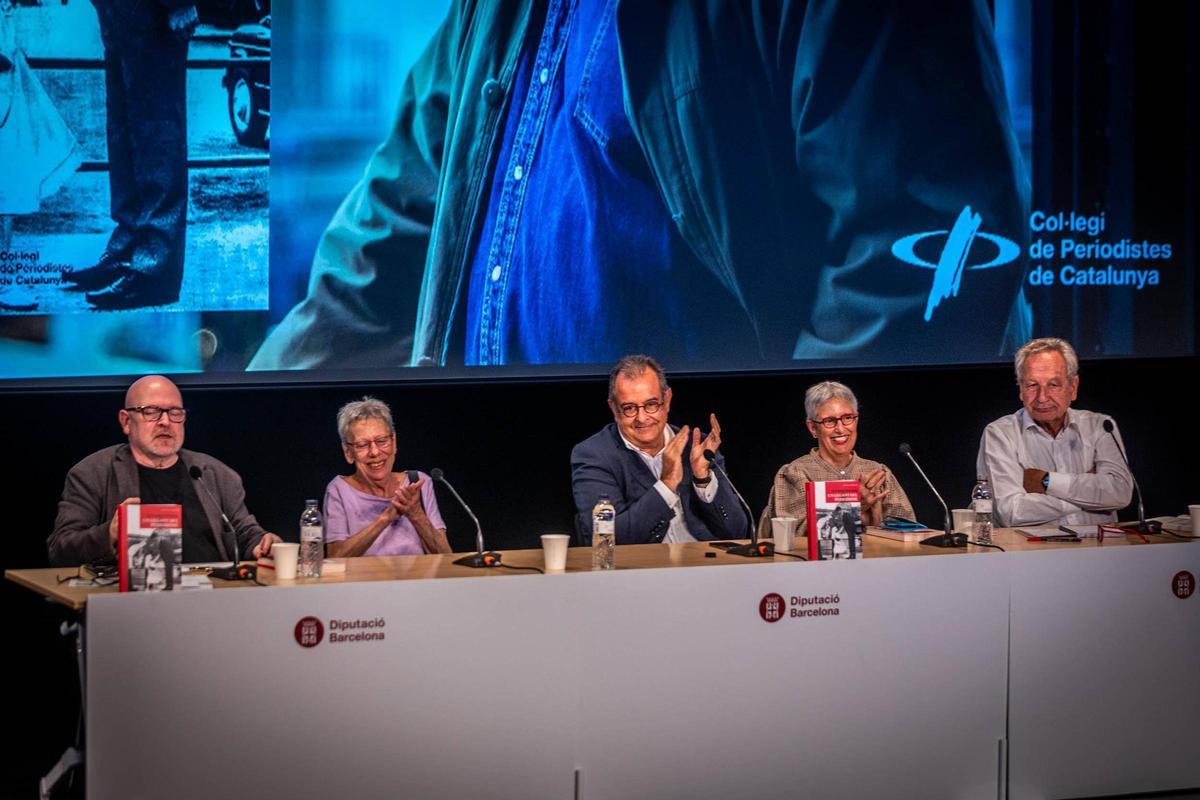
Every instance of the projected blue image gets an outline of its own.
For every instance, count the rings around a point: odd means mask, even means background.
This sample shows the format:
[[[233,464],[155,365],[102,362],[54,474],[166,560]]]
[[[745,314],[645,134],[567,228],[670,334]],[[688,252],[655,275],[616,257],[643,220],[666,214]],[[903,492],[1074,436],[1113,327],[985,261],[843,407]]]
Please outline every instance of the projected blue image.
[[[736,0],[489,0],[462,2],[200,0],[193,19],[144,0],[0,1],[0,378],[31,380],[153,371],[201,373],[219,381],[308,381],[594,374],[627,352],[651,352],[682,373],[1000,362],[1032,336],[1063,336],[1086,357],[1194,355],[1196,118],[1184,101],[1196,79],[1192,11],[1174,4],[1047,4],[1018,0],[880,5],[862,0],[826,0],[802,5]],[[154,88],[185,59],[183,83],[146,101],[105,65],[155,63]],[[186,99],[185,133],[165,117]],[[132,14],[153,25],[112,25],[114,13]],[[136,137],[148,121],[158,133],[150,145]],[[167,38],[128,46],[151,29]]]
[[[150,314],[268,308],[268,106],[262,91],[269,88],[269,31],[257,51],[245,32],[267,31],[266,9],[255,3],[203,3],[171,9],[163,4],[109,0],[41,4],[0,2],[0,148],[5,162],[0,178],[0,313],[37,315],[38,323],[1,322],[0,333],[24,331],[13,344],[0,344],[5,376],[100,374],[128,365],[127,353],[112,353],[113,364],[90,348],[63,347],[52,339],[72,329],[114,327],[96,320],[65,323],[67,315],[127,312],[134,318],[116,324],[141,342],[134,350],[152,356],[145,366],[199,369],[201,357],[175,360],[181,349],[194,349],[196,316],[166,326]],[[178,330],[179,340],[162,340],[166,330]]]
[[[911,6],[882,15],[848,2],[799,18],[780,11],[759,15],[739,4],[626,4],[596,2],[482,3],[466,18],[456,5],[432,37],[401,91],[395,122],[315,248],[304,298],[269,336],[250,368],[336,368],[369,360],[376,366],[489,366],[605,363],[629,351],[650,351],[689,367],[828,362],[887,364],[919,360],[986,361],[1019,344],[1030,333],[1021,262],[952,284],[930,316],[931,275],[895,259],[893,245],[915,231],[946,230],[968,205],[997,236],[1025,250],[1029,177],[1011,121],[992,21],[983,5]],[[287,188],[277,186],[276,209],[288,201]]]

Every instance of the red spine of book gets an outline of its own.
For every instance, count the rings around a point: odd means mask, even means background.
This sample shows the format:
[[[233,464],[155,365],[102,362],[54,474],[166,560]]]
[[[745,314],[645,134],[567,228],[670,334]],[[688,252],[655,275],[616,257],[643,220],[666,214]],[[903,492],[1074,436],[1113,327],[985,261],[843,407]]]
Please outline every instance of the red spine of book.
[[[807,555],[810,562],[819,560],[815,488],[814,482],[806,482],[805,487],[807,534],[808,551]]]
[[[119,592],[126,592],[130,590],[129,584],[128,543],[128,516],[129,504],[122,504],[117,507],[118,521],[118,550],[117,554],[119,571]]]

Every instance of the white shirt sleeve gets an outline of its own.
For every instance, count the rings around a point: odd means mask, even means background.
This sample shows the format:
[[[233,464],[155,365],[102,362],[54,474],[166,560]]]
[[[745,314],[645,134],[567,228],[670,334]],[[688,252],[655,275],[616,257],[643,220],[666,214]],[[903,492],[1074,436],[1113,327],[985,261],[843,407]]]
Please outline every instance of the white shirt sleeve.
[[[705,503],[711,503],[717,494],[718,484],[718,478],[715,472],[710,472],[711,479],[707,485],[703,486],[699,486],[693,483],[693,488],[697,496]]]
[[[674,510],[678,510],[681,506],[677,493],[668,488],[662,480],[658,480],[654,485],[654,489],[658,492],[667,505]]]

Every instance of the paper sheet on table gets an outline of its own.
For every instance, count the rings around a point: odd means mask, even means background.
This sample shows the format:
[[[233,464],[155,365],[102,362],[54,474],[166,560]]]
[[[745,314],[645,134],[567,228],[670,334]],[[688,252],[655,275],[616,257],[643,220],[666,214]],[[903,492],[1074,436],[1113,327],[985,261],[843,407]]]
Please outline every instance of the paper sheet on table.
[[[1152,520],[1161,522],[1164,529],[1175,533],[1190,534],[1194,533],[1190,515],[1182,515],[1178,516],[1166,516],[1151,518]]]

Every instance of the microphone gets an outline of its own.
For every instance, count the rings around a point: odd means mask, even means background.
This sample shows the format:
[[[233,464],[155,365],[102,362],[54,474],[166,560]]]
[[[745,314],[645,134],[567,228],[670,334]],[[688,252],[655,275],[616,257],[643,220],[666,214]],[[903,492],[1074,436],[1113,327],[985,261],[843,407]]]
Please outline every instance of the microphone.
[[[754,522],[754,516],[747,502],[730,479],[725,471],[715,459],[715,453],[710,449],[705,449],[702,454],[711,467],[715,469],[723,480],[727,482],[730,488],[746,510],[751,530],[750,543],[743,545],[732,545],[722,542],[711,545],[724,550],[729,554],[747,557],[774,557],[774,542],[768,542],[758,543],[757,527]]]
[[[1162,524],[1158,521],[1146,521],[1145,516],[1143,498],[1139,485],[1133,473],[1131,465],[1114,431],[1114,422],[1107,417],[1103,423],[1103,428],[1112,438],[1127,467],[1134,485],[1137,500],[1138,518],[1137,532],[1143,535],[1156,535],[1162,533]]]
[[[221,535],[223,540],[227,532],[232,545],[228,552],[231,558],[231,566],[227,568],[212,569],[210,575],[217,578],[231,581],[253,579],[256,575],[256,567],[252,565],[239,566],[239,562],[236,536],[231,523],[214,494],[209,489],[201,480],[202,471],[198,466],[192,465],[188,471],[189,476],[195,481],[195,485],[202,491],[217,510],[222,521],[222,528]]]
[[[501,565],[501,555],[496,552],[485,552],[481,525],[477,517],[455,489],[444,476],[444,472],[439,468],[435,468],[430,471],[430,475],[434,480],[444,484],[453,496],[474,522],[476,528],[477,552],[473,554],[455,560],[453,564],[477,568],[495,567]]]
[[[948,548],[963,547],[967,545],[967,534],[953,533],[952,518],[948,506],[912,455],[911,446],[907,443],[900,443],[899,452],[908,457],[944,509],[944,534],[923,539],[919,544]]]

